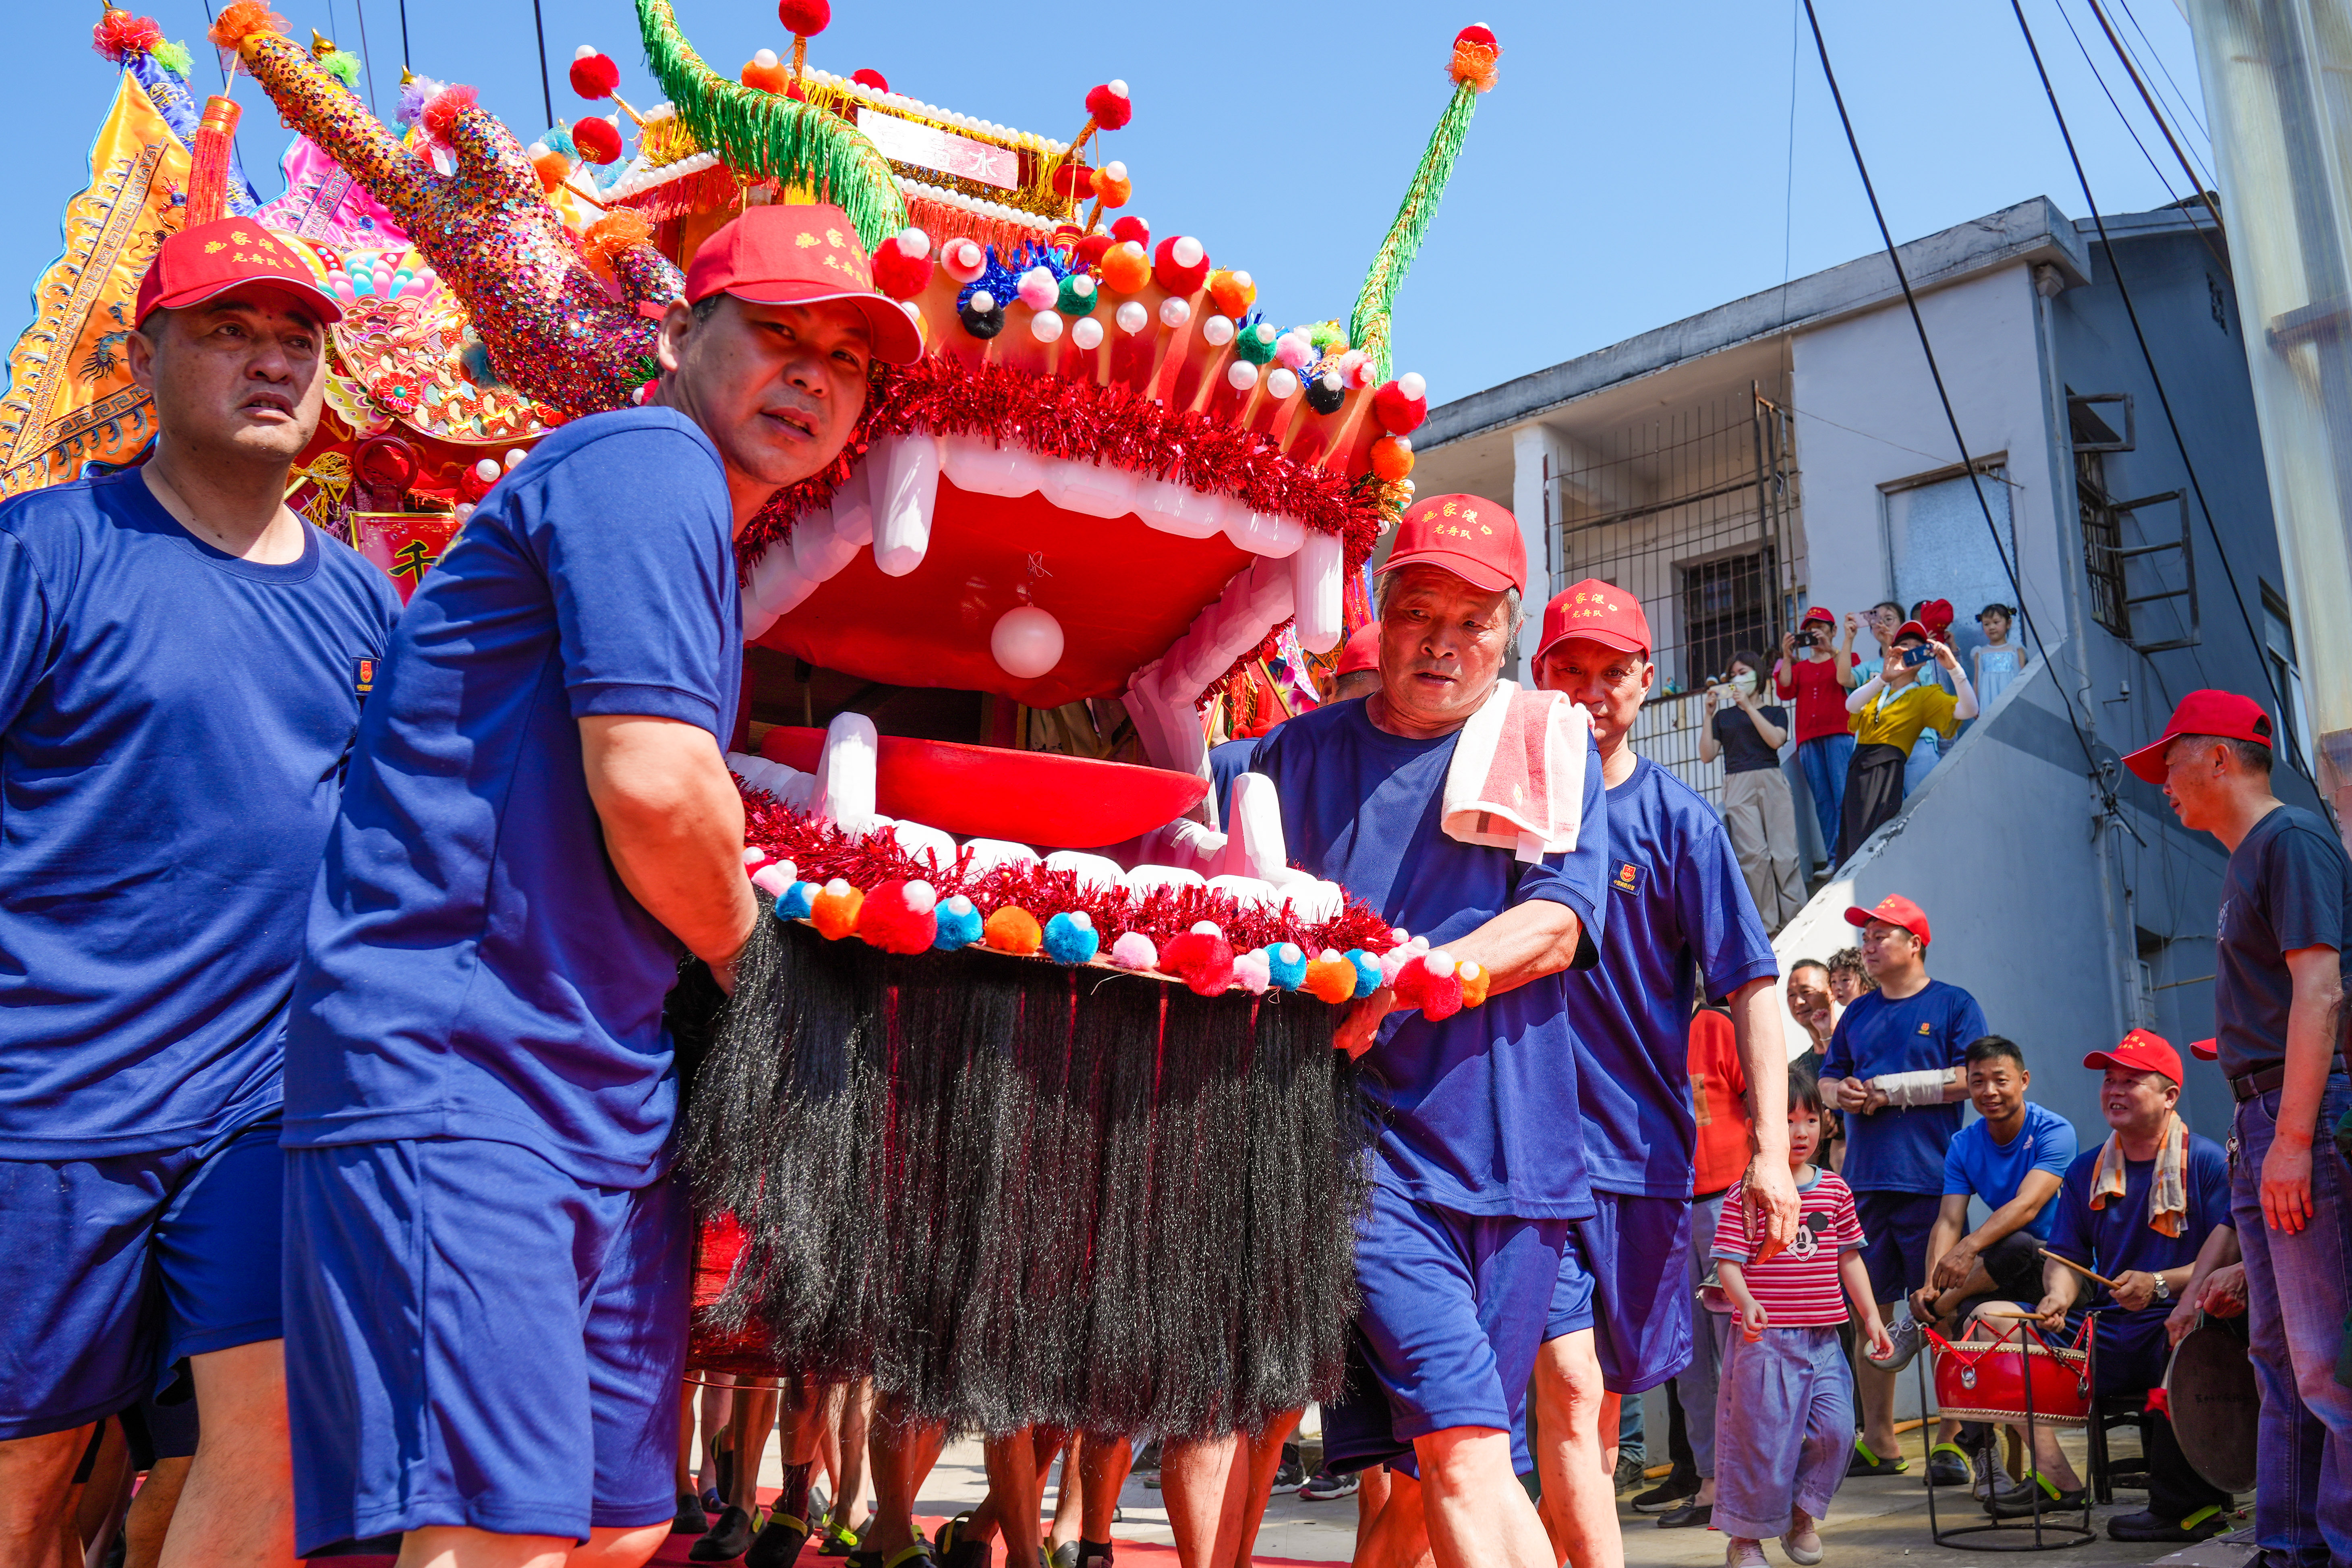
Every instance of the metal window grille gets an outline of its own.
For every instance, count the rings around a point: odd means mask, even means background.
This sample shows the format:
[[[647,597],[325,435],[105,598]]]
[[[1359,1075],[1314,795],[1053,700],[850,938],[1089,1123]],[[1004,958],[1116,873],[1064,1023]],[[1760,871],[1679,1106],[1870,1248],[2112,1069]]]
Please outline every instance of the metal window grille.
[[[1703,692],[1742,647],[1774,658],[1781,631],[1796,623],[1803,584],[1799,475],[1789,411],[1753,384],[1747,392],[1654,412],[1612,427],[1562,436],[1565,453],[1549,479],[1549,511],[1561,584],[1596,576],[1640,597],[1653,634],[1658,682],[1633,732],[1634,746],[1714,801],[1720,792],[1720,766],[1697,760],[1705,723]]]

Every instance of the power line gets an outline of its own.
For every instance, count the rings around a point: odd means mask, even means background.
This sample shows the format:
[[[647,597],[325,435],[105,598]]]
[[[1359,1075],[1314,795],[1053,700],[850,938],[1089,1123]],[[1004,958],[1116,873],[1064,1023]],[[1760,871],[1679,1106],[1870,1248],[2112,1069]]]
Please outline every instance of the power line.
[[[369,43],[364,13],[364,0],[352,0],[360,32],[362,63],[367,83],[367,101],[372,114],[376,113],[376,91],[373,79],[372,48]]]
[[[2179,85],[2171,76],[2163,56],[2133,12],[2128,0],[2118,0],[2121,8],[2134,28],[2137,32],[2180,106],[2186,118],[2210,143],[2211,134],[2196,110],[2195,102]]]
[[[2091,9],[2158,127],[2191,184],[2194,193],[2206,207],[2217,231],[2226,233],[2226,227],[2211,190],[2211,185],[2193,164],[2177,139],[2122,40],[2111,24],[2098,0],[2088,0]],[[2081,47],[2082,39],[2062,5],[2060,13]],[[2217,252],[2217,258],[2229,277],[2229,261]],[[2169,195],[2169,181],[2162,181]],[[2109,101],[2114,104],[2114,95],[2108,92]],[[2100,84],[2105,89],[2104,76]],[[2119,118],[2123,113],[2117,105]]]
[[[401,38],[402,62],[404,70],[410,67],[413,59],[406,11],[406,0],[397,0]]]
[[[545,124],[551,127],[556,122],[552,112],[551,89],[550,83],[541,0],[531,0],[538,47],[538,62],[541,78]]]
[[[2187,446],[2125,279],[2116,247],[2110,237],[2038,47],[2019,0],[2010,0],[2051,107],[2113,273],[2117,290],[2192,491],[2205,521],[2251,646],[2278,703],[2278,713],[2290,715],[2288,694],[2279,684],[2263,652],[2265,642],[2254,626]],[[2298,747],[2288,747],[2289,761],[2308,778]]]
[[[2019,614],[2042,661],[2049,663],[2048,652],[2025,598],[2009,551],[2001,540],[1975,459],[1969,454],[1911,285],[1885,219],[1831,61],[1812,0],[1802,0],[1826,79],[1859,174],[1933,380],[1942,409],[1982,513],[1992,544],[2017,601]],[[2062,682],[2053,681],[2071,729],[2083,752],[2088,773],[2112,812],[2115,795],[2075,713],[2073,700]]]

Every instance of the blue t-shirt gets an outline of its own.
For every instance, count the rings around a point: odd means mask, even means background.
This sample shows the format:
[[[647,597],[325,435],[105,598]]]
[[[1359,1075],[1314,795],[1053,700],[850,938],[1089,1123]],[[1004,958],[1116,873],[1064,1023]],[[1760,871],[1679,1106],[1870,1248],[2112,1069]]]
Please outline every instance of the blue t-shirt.
[[[0,508],[0,1158],[66,1162],[197,1145],[276,1107],[287,1013],[309,898],[337,800],[341,765],[401,605],[388,580],[350,549],[306,525],[300,559],[275,566],[236,559],[195,538],[163,510],[136,469],[27,493]]]
[[[1260,738],[1230,740],[1210,748],[1207,753],[1219,829],[1229,833],[1232,829],[1231,793],[1234,781],[1240,773],[1250,771]]]
[[[1585,1159],[1592,1186],[1611,1193],[1682,1198],[1693,1191],[1696,1128],[1691,1095],[1689,1030],[1697,978],[1706,976],[1708,1000],[1719,1003],[1749,981],[1777,976],[1778,963],[1721,819],[1706,801],[1668,770],[1643,757],[1626,781],[1606,791],[1610,913],[1597,966],[1564,978],[1568,1016],[1578,1047],[1577,1070]]]
[[[741,641],[730,500],[716,450],[693,423],[666,408],[595,415],[560,427],[492,490],[414,597],[395,636],[386,679],[367,708],[312,911],[289,1047],[284,1142],[289,1148],[438,1136],[491,1139],[533,1149],[583,1182],[636,1187],[667,1169],[677,1086],[661,1011],[681,950],[614,874],[585,782],[579,720],[591,715],[654,715],[692,724],[724,744],[736,710]]]
[[[1980,1119],[1967,1124],[1952,1141],[1944,1157],[1943,1195],[1969,1194],[1981,1199],[1990,1209],[1998,1210],[2014,1200],[2028,1173],[2042,1169],[2063,1180],[2077,1152],[2077,1138],[2070,1121],[2053,1110],[2030,1101],[2025,1105],[2023,1125],[2007,1145],[1994,1140],[1990,1123]],[[2023,1229],[2043,1240],[2050,1236],[2057,1205],[2053,1196]]]
[[[2191,1264],[2215,1227],[2231,1226],[2230,1178],[2225,1152],[2212,1141],[2191,1132],[2186,1141],[2189,1213],[2179,1237],[2167,1237],[2148,1225],[2147,1201],[2154,1161],[2126,1161],[2126,1192],[2095,1211],[2090,1205],[2092,1184],[2104,1142],[2083,1152],[2067,1170],[2059,1194],[2045,1211],[2055,1219],[2047,1242],[2049,1249],[2112,1279],[2127,1270],[2160,1271]],[[2118,1310],[2106,1288],[2078,1279],[2077,1310],[2100,1310],[2102,1335],[2116,1333],[2135,1341],[2149,1331],[2158,1331],[2176,1301],[2154,1302],[2133,1313]]]
[[[1607,829],[1598,754],[1590,751],[1578,847],[1571,852],[1522,864],[1508,850],[1461,844],[1440,828],[1443,787],[1458,736],[1411,741],[1378,730],[1359,698],[1292,718],[1261,742],[1255,769],[1276,784],[1290,863],[1338,882],[1397,925],[1441,948],[1514,907],[1539,899],[1567,905],[1583,924],[1578,963],[1588,967],[1603,935]],[[1563,974],[1512,989],[1434,1025],[1417,1012],[1391,1014],[1361,1063],[1368,1092],[1384,1117],[1378,1174],[1416,1200],[1463,1214],[1571,1219],[1593,1214],[1578,1113],[1575,1045],[1565,1010]]]
[[[2352,984],[2352,861],[2326,821],[2298,807],[2279,806],[2257,822],[2229,858],[2217,923],[2216,1002],[2219,1064],[2231,1078],[2250,1074],[2283,1063],[2294,983],[2283,954],[2315,947],[2334,947],[2347,991]]]
[[[1959,1067],[1968,1046],[1989,1032],[1981,1008],[1966,990],[1932,979],[1921,991],[1898,1002],[1874,989],[1859,997],[1841,1016],[1821,1069],[1821,1078],[1874,1078],[1895,1073]],[[1885,1107],[1869,1114],[1847,1114],[1843,1118],[1849,1146],[1843,1175],[1856,1193],[1881,1191],[1941,1195],[1946,1149],[1959,1130],[1966,1107],[1959,1101],[1937,1106]]]

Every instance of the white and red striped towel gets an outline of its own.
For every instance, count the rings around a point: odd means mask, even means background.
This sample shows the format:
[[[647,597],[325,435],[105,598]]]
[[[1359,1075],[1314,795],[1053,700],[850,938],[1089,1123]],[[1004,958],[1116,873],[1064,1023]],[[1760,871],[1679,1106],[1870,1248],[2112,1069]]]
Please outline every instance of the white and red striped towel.
[[[1442,827],[1459,842],[1511,849],[1521,862],[1570,850],[1577,845],[1589,752],[1590,715],[1560,693],[1522,689],[1513,682],[1498,680],[1486,700],[1464,727],[1448,772],[1442,805]]]

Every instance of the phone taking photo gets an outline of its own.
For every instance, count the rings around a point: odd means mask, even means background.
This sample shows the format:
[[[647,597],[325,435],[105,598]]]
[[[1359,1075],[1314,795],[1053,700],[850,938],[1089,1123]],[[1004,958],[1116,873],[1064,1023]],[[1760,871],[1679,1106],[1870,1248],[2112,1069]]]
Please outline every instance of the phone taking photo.
[[[1901,662],[1907,668],[1915,668],[1928,662],[1935,658],[1935,649],[1928,645],[1906,650],[1901,654]]]

